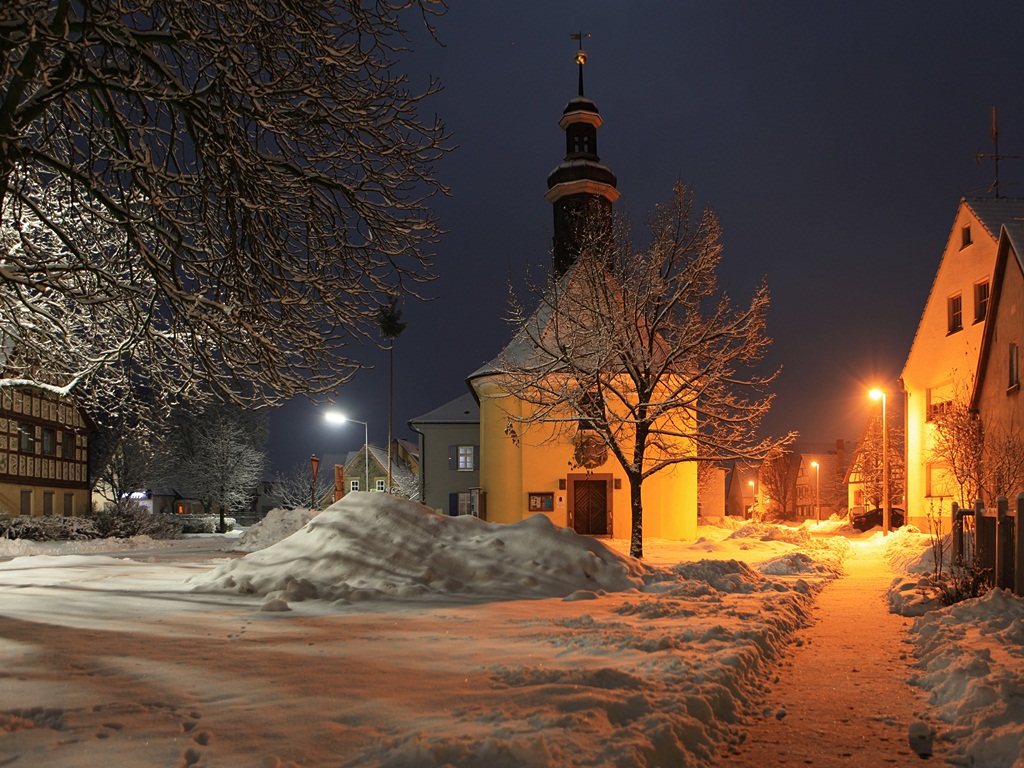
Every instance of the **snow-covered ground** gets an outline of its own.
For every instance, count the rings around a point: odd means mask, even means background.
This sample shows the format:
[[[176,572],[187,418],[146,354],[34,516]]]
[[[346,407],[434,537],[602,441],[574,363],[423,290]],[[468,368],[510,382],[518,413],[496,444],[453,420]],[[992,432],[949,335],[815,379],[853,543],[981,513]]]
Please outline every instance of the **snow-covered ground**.
[[[555,528],[541,516],[508,527],[443,516],[381,494],[353,494],[307,523],[302,513],[277,514],[237,538],[209,537],[169,543],[146,540],[37,545],[0,541],[0,613],[0,765],[93,766],[670,766],[713,765],[717,753],[739,740],[772,674],[772,663],[809,615],[817,588],[839,573],[850,544],[834,521],[798,529],[720,521],[691,543],[647,541],[644,564],[625,558],[626,542],[604,543]],[[915,683],[929,688],[937,716],[950,725],[954,756],[967,764],[1021,768],[1024,614],[1020,598],[999,594],[924,615],[914,623],[922,670]],[[889,537],[853,535],[858,547],[886,547],[893,562],[920,569],[928,537],[902,532]],[[225,550],[213,560],[193,553],[200,544]],[[162,548],[181,557],[155,556]]]

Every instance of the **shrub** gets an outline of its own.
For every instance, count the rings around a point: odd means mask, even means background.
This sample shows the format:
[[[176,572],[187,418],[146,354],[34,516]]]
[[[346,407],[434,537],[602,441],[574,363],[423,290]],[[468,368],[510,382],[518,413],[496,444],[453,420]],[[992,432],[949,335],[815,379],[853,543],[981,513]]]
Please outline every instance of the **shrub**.
[[[93,518],[99,536],[105,538],[127,538],[140,535],[146,535],[156,539],[165,539],[178,538],[182,532],[182,524],[171,515],[155,514],[135,503],[130,503],[119,508],[112,504],[105,505],[103,509],[94,513]]]
[[[12,539],[22,539],[36,541],[86,540],[95,538],[99,535],[93,519],[82,517],[47,516],[18,516],[7,518],[0,517],[0,535]]]
[[[928,521],[932,553],[935,566],[932,585],[938,592],[938,596],[944,605],[951,605],[969,599],[983,596],[990,588],[993,578],[993,569],[985,567],[978,555],[976,546],[970,546],[971,556],[967,559],[951,557],[951,535],[942,535],[940,518],[933,510],[929,510]]]

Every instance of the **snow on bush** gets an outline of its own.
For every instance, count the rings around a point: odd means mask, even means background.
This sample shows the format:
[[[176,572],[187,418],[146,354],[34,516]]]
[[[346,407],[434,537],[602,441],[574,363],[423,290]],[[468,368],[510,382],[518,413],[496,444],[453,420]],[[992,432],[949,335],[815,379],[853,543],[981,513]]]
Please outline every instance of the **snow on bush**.
[[[99,535],[94,521],[88,518],[80,517],[50,516],[32,516],[24,515],[7,518],[0,517],[0,536],[10,539],[25,539],[37,542],[64,540],[85,540],[95,538]]]
[[[929,612],[914,621],[911,633],[917,646],[918,666],[923,670],[910,681],[929,691],[933,714],[952,727],[944,736],[953,743],[949,760],[955,764],[983,766],[987,768],[1019,768],[1024,762],[1024,599],[1003,590],[991,590],[985,596]]]
[[[252,526],[242,534],[232,548],[236,551],[252,552],[264,549],[277,543],[290,536],[305,526],[319,513],[306,508],[286,509],[276,508],[268,512],[263,519]]]
[[[595,539],[556,527],[545,515],[535,515],[514,525],[489,524],[471,516],[451,517],[440,515],[417,503],[382,494],[355,491],[325,510],[299,531],[273,545],[230,562],[197,579],[195,585],[198,590],[224,590],[266,596],[268,609],[285,609],[287,602],[308,599],[346,602],[386,598],[452,597],[478,599],[565,597],[579,593],[637,589],[656,577],[652,569],[622,556]]]

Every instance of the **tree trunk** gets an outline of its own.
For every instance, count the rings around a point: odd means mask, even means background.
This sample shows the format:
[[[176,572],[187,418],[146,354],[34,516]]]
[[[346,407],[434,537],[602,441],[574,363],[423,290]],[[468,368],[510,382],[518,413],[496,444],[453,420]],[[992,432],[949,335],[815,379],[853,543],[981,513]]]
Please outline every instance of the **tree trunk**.
[[[630,490],[631,528],[630,557],[639,559],[643,558],[643,518],[642,495],[642,477],[629,472],[628,477]]]

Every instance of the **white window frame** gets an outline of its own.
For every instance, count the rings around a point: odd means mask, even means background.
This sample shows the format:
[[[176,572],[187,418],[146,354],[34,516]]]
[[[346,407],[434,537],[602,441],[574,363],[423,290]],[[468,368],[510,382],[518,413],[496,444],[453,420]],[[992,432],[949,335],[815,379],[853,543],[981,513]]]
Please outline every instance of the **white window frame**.
[[[349,484],[349,492],[358,492],[360,489],[360,481],[357,479],[350,479]]]
[[[475,468],[474,463],[474,446],[470,445],[459,445],[457,448],[457,471],[474,471]]]

